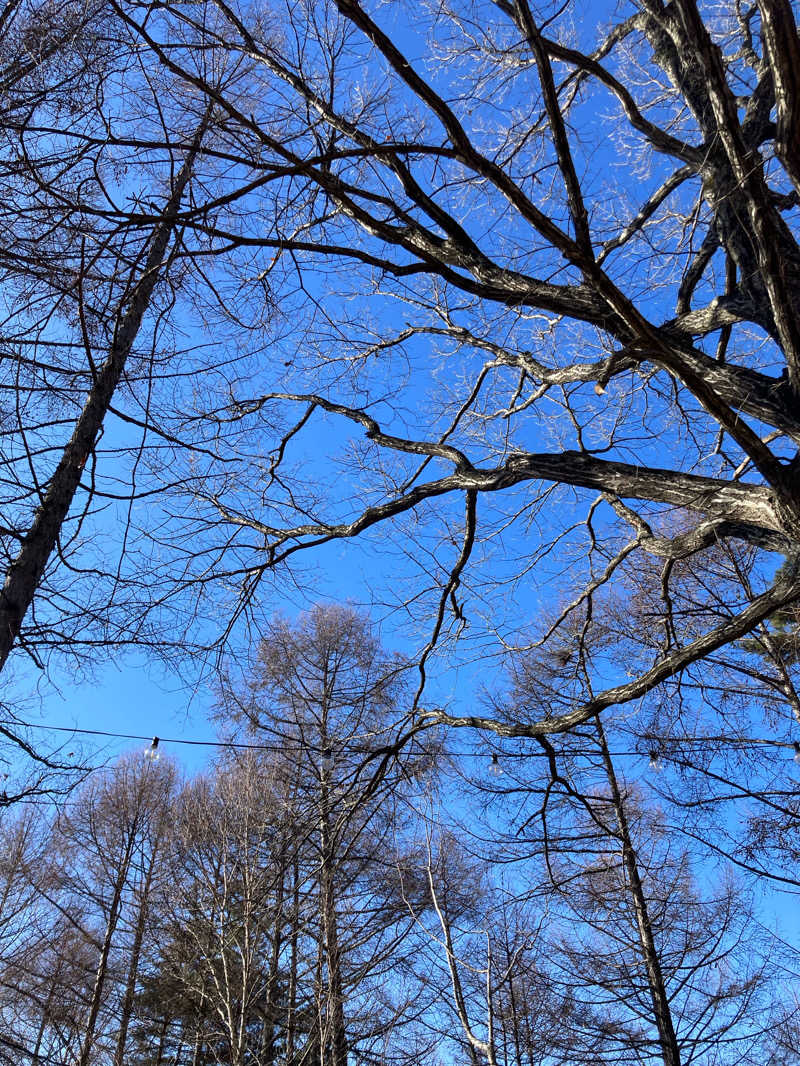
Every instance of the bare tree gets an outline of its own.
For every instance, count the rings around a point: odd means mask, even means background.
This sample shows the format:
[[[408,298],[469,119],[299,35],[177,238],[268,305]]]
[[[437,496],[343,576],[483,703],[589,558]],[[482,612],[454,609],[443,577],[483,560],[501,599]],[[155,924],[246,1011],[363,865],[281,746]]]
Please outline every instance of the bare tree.
[[[200,276],[206,259],[251,296],[225,310],[247,332],[263,331],[282,358],[255,363],[255,385],[233,375],[224,401],[215,405],[198,389],[181,425],[214,447],[187,450],[179,487],[193,495],[193,514],[177,503],[158,533],[173,553],[155,583],[160,604],[241,578],[234,616],[250,604],[262,576],[316,545],[386,530],[426,577],[408,598],[431,619],[420,663],[422,687],[433,652],[446,635],[478,631],[478,594],[489,599],[488,626],[505,644],[521,641],[516,604],[507,615],[484,581],[530,580],[564,612],[538,639],[556,643],[578,617],[587,649],[602,635],[604,590],[624,581],[624,565],[655,560],[662,573],[663,644],[641,656],[632,677],[610,676],[590,697],[570,698],[545,720],[482,723],[503,734],[535,735],[578,725],[610,705],[639,698],[741,638],[798,597],[795,570],[775,563],[795,553],[794,415],[799,337],[793,279],[800,266],[794,227],[796,160],[791,148],[793,16],[786,2],[702,15],[693,0],[667,5],[649,0],[615,16],[611,28],[573,27],[569,8],[552,17],[523,1],[451,8],[407,23],[402,47],[380,11],[350,0],[300,5],[270,16],[212,1],[151,11],[146,4],[112,2],[114,23],[154,71],[213,102],[226,172],[207,208],[184,211],[180,231],[198,242],[182,259]],[[720,604],[707,589],[688,627],[675,609],[674,587],[682,560],[701,567],[720,544],[745,544],[753,553],[751,581]],[[559,587],[526,528],[534,515],[544,538],[579,560]],[[316,482],[335,480],[318,428],[323,417],[347,438],[334,500]],[[411,529],[432,554],[429,562],[406,546]],[[263,321],[264,285],[272,308],[282,305],[273,327]],[[405,319],[395,330],[388,309],[403,303]],[[366,79],[354,83],[348,72],[361,63]],[[470,717],[433,717],[474,727]],[[255,502],[246,486],[263,485]]]
[[[503,905],[493,909],[502,919],[494,932],[497,971],[496,1000],[498,1040],[543,1060],[682,1063],[717,1054],[721,1060],[762,1062],[771,1029],[784,1010],[791,979],[772,966],[771,953],[787,951],[758,920],[758,911],[746,879],[731,866],[710,862],[708,850],[698,848],[687,823],[684,836],[671,813],[656,805],[635,779],[637,769],[624,745],[618,762],[602,729],[581,731],[556,743],[541,739],[542,749],[502,759],[504,774],[481,781],[483,792],[493,794],[480,848],[503,862]],[[534,1030],[548,1035],[538,1043],[529,1035]],[[532,1031],[529,1010],[542,1019]],[[660,777],[654,758],[653,777]]]
[[[598,1010],[570,1016],[586,1056],[631,1050],[675,1064],[713,1031],[722,1041],[757,982],[712,1000],[686,993],[680,1024],[671,1007],[721,946],[693,939],[675,915],[700,899],[671,857],[664,899],[643,839],[667,840],[597,724],[670,767],[658,788],[685,841],[796,888],[797,790],[785,769],[800,717],[792,625],[799,595],[800,274],[796,15],[787,0],[701,7],[693,0],[642,0],[605,12],[600,27],[576,10],[515,0],[456,2],[419,11],[355,0],[313,0],[276,6],[110,0],[105,38],[67,6],[66,35],[47,12],[7,3],[0,66],[12,97],[3,161],[4,266],[17,301],[9,309],[7,512],[1,529],[8,573],[6,643],[100,647],[130,639],[169,645],[178,629],[156,624],[180,607],[183,639],[206,651],[232,636],[269,576],[296,573],[315,550],[358,539],[391,561],[374,583],[421,628],[414,686],[406,690],[362,623],[341,613],[272,625],[250,686],[228,686],[221,713],[274,751],[269,772],[293,778],[306,833],[281,856],[269,906],[303,916],[263,926],[251,994],[224,1034],[228,1054],[245,1055],[245,1013],[270,1057],[279,1055],[278,1004],[290,1062],[313,1056],[337,1064],[376,1046],[406,1010],[391,986],[376,1010],[382,968],[405,950],[395,874],[375,889],[374,841],[389,841],[405,773],[413,780],[419,752],[401,755],[427,725],[463,728],[546,760],[538,849],[550,858],[546,816],[583,818],[594,867],[570,861],[580,919],[616,929],[619,964],[634,973],[636,994],[600,1033],[597,1019],[618,991],[604,957],[590,975]],[[537,675],[526,700],[484,708],[436,707],[427,682],[448,640],[466,656],[537,651]],[[466,1054],[491,1058],[502,1045],[531,1057],[525,1039],[492,1039],[493,1011],[520,1019],[520,976],[535,970],[510,934],[506,980],[486,994],[487,1029],[477,1029],[455,943],[445,956]],[[132,470],[147,468],[147,487],[98,488],[92,463],[114,388],[134,402],[121,419],[143,433]],[[163,322],[196,338],[182,313],[189,307],[222,351],[210,372],[171,391],[165,377],[190,370],[180,359],[137,354],[145,321],[154,352]],[[204,1036],[211,994],[202,982],[149,1035],[161,1061],[171,1040],[198,1060],[223,1053]],[[126,512],[112,534],[129,567],[76,563],[87,507],[107,498]],[[81,440],[67,446],[50,415],[65,395]],[[35,612],[56,569],[68,591],[43,623]],[[126,121],[102,101],[104,89],[137,85]],[[152,547],[138,537],[138,500],[152,493],[162,505],[148,521]],[[113,164],[136,189],[133,206],[105,189]],[[582,743],[592,749],[592,788],[570,780]],[[145,99],[164,106],[144,136],[132,128]],[[65,70],[54,135],[43,85],[56,83]],[[574,969],[595,941],[558,947]],[[362,929],[367,897],[386,949]],[[224,612],[222,631],[209,632],[207,603]],[[94,122],[86,136],[68,117],[70,106]],[[213,162],[213,183],[197,175],[199,161]],[[632,712],[624,725],[607,713],[620,704]],[[474,965],[483,981],[496,964]]]
[[[290,829],[290,808],[283,788],[255,758],[219,766],[212,777],[200,778],[187,789],[176,810],[177,824],[168,863],[169,875],[157,925],[160,947],[152,945],[154,975],[148,984],[161,992],[163,1017],[166,1024],[182,1023],[181,1040],[194,1049],[193,1060],[243,1066],[259,1054],[259,1061],[275,1062],[276,1048],[270,1034],[282,999],[284,954],[283,945],[290,913],[284,910],[284,891],[288,881],[286,836]]]
[[[478,622],[478,593],[489,600],[490,628],[511,644],[521,637],[515,618],[481,583],[490,560],[489,580],[523,579],[564,604],[564,619],[585,618],[587,647],[602,622],[602,589],[613,584],[625,560],[655,559],[665,572],[661,616],[671,638],[629,678],[612,677],[596,693],[544,719],[482,723],[502,734],[534,735],[571,728],[612,704],[634,700],[747,633],[798,595],[798,583],[785,571],[774,580],[775,553],[794,554],[798,525],[794,457],[800,336],[793,279],[800,271],[795,229],[794,155],[784,146],[795,111],[789,79],[795,25],[788,3],[725,9],[705,20],[693,0],[668,5],[649,0],[613,14],[610,29],[573,25],[571,6],[551,16],[524,1],[452,6],[405,22],[399,37],[382,9],[350,0],[291,7],[284,30],[219,1],[209,6],[207,45],[249,57],[249,105],[221,91],[216,104],[253,150],[236,158],[249,167],[257,147],[264,178],[247,201],[266,223],[255,233],[231,216],[202,226],[211,247],[249,248],[277,293],[307,312],[308,333],[283,340],[287,386],[237,387],[227,404],[202,412],[241,453],[223,473],[209,465],[200,503],[195,554],[205,576],[242,574],[240,609],[249,603],[261,576],[312,547],[341,539],[397,534],[397,548],[413,561],[408,537],[431,548],[408,598],[432,611],[421,674],[440,640]],[[704,556],[719,542],[743,542],[759,556],[752,590],[721,605],[707,595],[688,630],[670,606],[674,563]],[[156,23],[135,5],[116,4],[117,13],[168,70],[206,89],[182,37],[199,31],[194,5],[176,5]],[[577,560],[556,591],[541,539]],[[349,440],[339,467],[320,435],[323,418]],[[270,126],[276,111],[290,118],[291,137],[277,139]],[[255,505],[239,489],[256,477],[265,484]],[[267,432],[275,444],[265,467],[255,443]],[[315,478],[339,486],[333,500]],[[354,83],[348,72],[361,64],[366,74]],[[317,298],[325,285],[342,300]],[[559,640],[560,623],[539,639]],[[436,719],[475,726],[471,718]]]
[[[325,1066],[344,1066],[353,1057],[368,1060],[378,1049],[385,1062],[417,1054],[412,1022],[415,984],[413,925],[405,903],[399,870],[415,847],[408,836],[411,812],[407,798],[416,776],[432,766],[434,747],[416,745],[397,730],[405,687],[401,660],[384,653],[367,619],[349,607],[317,606],[293,624],[282,618],[273,619],[259,647],[258,658],[247,687],[228,686],[220,707],[226,723],[238,721],[271,750],[268,766],[286,781],[292,798],[288,808],[294,831],[286,840],[294,884],[285,895],[285,906],[295,894],[300,941],[285,939],[295,1015],[302,1008],[311,1021],[297,1054]],[[299,971],[293,953],[300,947]]]
[[[175,771],[166,761],[155,766],[138,754],[93,777],[59,814],[44,803],[3,825],[5,848],[0,920],[2,937],[3,1034],[2,1053],[11,1061],[37,1064],[97,1061],[98,1055],[125,1047],[152,889],[157,879],[156,868],[170,820]]]
[[[142,927],[151,896],[153,868],[158,859],[169,823],[171,794],[175,783],[175,769],[166,762],[154,764],[139,753],[122,760],[107,773],[94,776],[56,822],[50,844],[55,866],[53,901],[61,912],[73,913],[75,931],[83,935],[90,960],[90,972],[86,974],[85,1004],[77,1026],[81,1039],[77,1062],[85,1065],[94,1059],[96,1046],[124,1047],[143,936]]]

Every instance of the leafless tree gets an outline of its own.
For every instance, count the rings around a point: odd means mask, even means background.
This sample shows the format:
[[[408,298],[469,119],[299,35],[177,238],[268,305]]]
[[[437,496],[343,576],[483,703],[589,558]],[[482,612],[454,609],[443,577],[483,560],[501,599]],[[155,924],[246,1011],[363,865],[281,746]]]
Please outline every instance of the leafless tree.
[[[294,1014],[303,1010],[310,1020],[299,1055],[328,1066],[344,1066],[352,1057],[366,1061],[378,1054],[385,1062],[419,1054],[412,1024],[419,987],[414,966],[413,924],[406,905],[400,872],[415,847],[409,832],[413,811],[408,798],[417,777],[431,767],[435,752],[430,746],[416,746],[397,727],[405,685],[401,661],[384,653],[366,618],[348,607],[318,606],[292,624],[281,618],[274,619],[260,644],[257,661],[247,687],[228,686],[219,708],[224,721],[249,727],[244,734],[271,749],[268,766],[285,781],[292,799],[286,810],[294,828],[281,851],[293,859],[286,901],[295,895],[300,942],[282,935],[288,951]],[[300,970],[294,960],[299,947]]]
[[[500,924],[492,926],[497,973],[509,972],[496,986],[497,1039],[532,1061],[579,1061],[683,1063],[716,1055],[723,1061],[763,1062],[772,1028],[784,1011],[791,986],[792,950],[759,922],[747,879],[729,863],[723,866],[693,840],[690,825],[682,827],[636,780],[641,757],[629,750],[614,755],[600,726],[554,742],[540,738],[541,749],[499,756],[504,773],[483,779],[481,789],[493,795],[482,832],[472,829],[473,847],[502,861],[504,898],[492,909]],[[534,1027],[548,1039],[533,1041],[530,1013],[544,1020]],[[775,952],[785,956],[785,975],[771,964]],[[661,777],[655,764],[649,776]]]
[[[605,591],[624,582],[625,563],[660,568],[662,643],[642,653],[632,677],[608,676],[592,695],[568,699],[558,713],[521,722],[483,722],[503,735],[565,730],[611,705],[640,698],[760,626],[799,594],[794,570],[774,563],[795,553],[794,416],[799,338],[793,278],[800,269],[794,222],[797,201],[792,66],[796,50],[793,14],[786,0],[700,12],[693,0],[667,5],[648,0],[610,17],[611,27],[574,26],[570,7],[554,14],[520,1],[457,5],[395,25],[355,0],[297,5],[272,14],[210,1],[157,10],[135,3],[111,3],[118,39],[132,41],[149,70],[213,103],[219,136],[213,152],[227,165],[209,202],[181,213],[184,263],[202,277],[205,260],[238,288],[225,310],[249,334],[261,329],[280,357],[254,364],[255,385],[233,375],[225,402],[215,405],[198,389],[181,425],[214,447],[195,450],[176,483],[191,490],[194,517],[176,504],[158,537],[170,560],[152,586],[159,603],[239,577],[238,612],[251,603],[262,575],[329,541],[396,532],[395,545],[425,576],[407,598],[433,614],[420,660],[420,691],[434,650],[447,637],[487,628],[508,645],[522,642],[517,601],[506,614],[492,586],[522,580],[562,607],[560,618],[534,638],[552,643],[568,632],[590,648],[603,631]],[[676,575],[687,559],[700,571],[719,545],[745,545],[754,556],[748,581],[721,603],[706,589],[688,626],[675,606]],[[318,433],[323,418],[342,435],[341,467]],[[563,583],[548,568],[550,543],[574,561]],[[272,327],[263,314],[264,285],[276,319]],[[331,484],[338,468],[335,499],[316,480]],[[212,284],[208,291],[224,307],[225,293]],[[396,329],[389,308],[406,307]]]
[[[55,891],[48,897],[60,909],[81,917],[72,924],[83,935],[90,960],[90,972],[86,974],[85,1003],[76,1026],[81,1038],[77,1061],[83,1066],[94,1060],[96,1045],[114,1047],[118,1056],[124,1049],[137,976],[144,922],[151,897],[155,864],[159,861],[169,824],[175,769],[165,761],[155,764],[139,753],[124,759],[105,774],[95,774],[57,821],[50,843],[55,865],[53,876]]]
[[[792,151],[794,22],[790,5],[780,0],[701,13],[693,0],[648,0],[607,14],[610,26],[575,25],[573,8],[535,10],[527,1],[453,5],[411,17],[351,0],[297,5],[271,20],[220,1],[204,7],[208,49],[249,57],[248,103],[220,90],[215,103],[252,149],[236,157],[254,175],[248,204],[264,223],[254,230],[232,214],[201,226],[212,248],[250,250],[279,300],[285,299],[308,330],[282,339],[286,385],[238,386],[225,406],[199,408],[240,455],[224,472],[208,463],[191,560],[205,576],[241,574],[240,609],[250,602],[260,578],[315,546],[342,539],[396,535],[395,546],[424,577],[403,594],[433,611],[420,672],[444,636],[486,623],[505,643],[521,642],[516,601],[507,613],[488,582],[529,584],[563,606],[563,620],[536,639],[558,640],[567,620],[582,619],[586,647],[603,621],[603,595],[629,562],[652,559],[664,573],[660,612],[670,637],[627,678],[612,677],[590,697],[527,721],[482,723],[502,734],[534,735],[571,728],[612,704],[638,699],[698,661],[735,642],[798,595],[798,582],[786,571],[773,581],[776,557],[796,551],[795,418],[800,338],[793,279],[800,269],[795,230],[797,163]],[[729,542],[749,545],[758,557],[751,589],[721,604],[707,594],[688,629],[672,609],[672,570]],[[153,21],[148,8],[118,3],[117,14],[171,73],[207,90],[191,58],[201,26],[196,6],[176,4]],[[549,568],[549,544],[572,564],[559,589]],[[322,437],[324,423],[342,435],[341,465]],[[273,135],[275,116],[288,117],[287,138]],[[474,719],[439,717],[438,721],[475,726]],[[258,484],[257,503],[240,489]],[[265,463],[263,434],[275,443]]]
[[[391,837],[396,798],[426,756],[413,748],[425,726],[461,727],[543,761],[542,800],[536,844],[547,866],[553,822],[581,813],[594,866],[550,871],[562,896],[574,875],[580,918],[619,930],[619,956],[637,972],[636,1009],[647,1012],[647,1033],[627,1021],[598,1036],[596,1011],[571,1018],[586,1055],[634,1046],[674,1064],[713,1031],[711,1001],[687,993],[680,1026],[671,1017],[671,989],[701,980],[703,945],[674,916],[701,904],[657,815],[618,765],[600,727],[668,767],[656,788],[684,840],[796,888],[797,790],[785,770],[800,720],[794,635],[800,541],[800,315],[798,34],[789,0],[698,6],[695,0],[642,0],[598,15],[521,0],[462,0],[421,10],[354,0],[310,0],[271,7],[206,0],[166,5],[110,0],[106,35],[92,11],[5,4],[0,65],[10,95],[1,197],[8,289],[4,394],[10,397],[4,537],[8,645],[105,647],[130,639],[169,645],[178,629],[157,624],[182,609],[182,639],[206,650],[226,640],[272,576],[304,578],[302,563],[365,542],[375,585],[422,630],[414,684],[406,690],[364,626],[343,614],[272,625],[250,686],[228,685],[221,707],[297,784],[291,810],[304,812],[306,833],[271,889],[303,911],[303,932],[272,923],[262,942],[284,952],[291,1053],[344,1061],[388,1032],[406,1002],[365,1003],[378,986],[354,897],[373,892],[374,923],[402,954],[401,878],[388,875],[380,892],[359,848]],[[437,707],[427,682],[448,640],[463,656],[530,655],[529,698],[486,708]],[[126,454],[148,482],[118,492],[94,479],[101,416],[116,406],[99,366],[130,405],[119,418],[143,436]],[[158,353],[164,323],[191,336],[188,308],[221,348],[186,385],[190,361]],[[445,956],[466,1054],[492,1058],[501,1044],[476,1027],[455,943]],[[113,499],[112,539],[127,567],[91,562],[78,551],[91,507]],[[504,1018],[520,1016],[517,987],[531,969],[522,938],[508,936],[507,980],[484,997]],[[749,977],[716,1014],[716,1034],[733,1031]],[[617,990],[603,958],[588,979],[604,1010]],[[159,1060],[188,1033],[185,1014],[155,1035]],[[66,396],[79,444],[66,446],[51,411]],[[595,790],[570,779],[582,744],[591,746]],[[272,1003],[284,975],[260,960],[258,995]],[[644,838],[663,845],[665,907]],[[143,135],[133,129],[147,102],[162,107]],[[115,165],[134,202],[105,188]],[[559,948],[574,967],[594,941]],[[146,522],[135,508],[146,493],[161,502]],[[263,1011],[259,1028],[270,1054],[277,1048]],[[120,118],[119,93],[130,88],[131,113]],[[224,613],[223,630],[209,628],[209,609]],[[49,106],[42,86],[63,86]],[[727,923],[728,892],[714,915]],[[432,884],[430,919],[443,893]]]
[[[158,883],[158,864],[170,821],[175,772],[167,761],[155,765],[137,754],[98,774],[75,795],[60,814],[43,801],[4,825],[4,889],[0,903],[0,927],[4,931],[2,964],[3,1000],[3,1054],[11,1061],[36,1064],[97,1061],[99,1055],[119,1058],[124,1050],[138,978],[138,970],[153,887]]]

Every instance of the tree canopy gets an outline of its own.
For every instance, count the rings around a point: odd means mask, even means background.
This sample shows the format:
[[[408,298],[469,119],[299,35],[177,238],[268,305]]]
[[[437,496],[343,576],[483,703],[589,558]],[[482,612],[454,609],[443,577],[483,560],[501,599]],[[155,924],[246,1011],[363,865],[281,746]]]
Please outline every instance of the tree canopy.
[[[523,723],[530,735],[587,721],[600,709],[640,698],[745,636],[794,600],[797,528],[796,456],[800,337],[797,319],[795,24],[789,2],[705,10],[689,1],[612,10],[534,9],[527,2],[471,4],[414,13],[346,2],[286,6],[102,4],[82,12],[66,40],[52,35],[35,5],[7,5],[15,110],[8,111],[5,158],[7,225],[36,243],[8,259],[7,389],[21,397],[8,429],[9,508],[4,634],[29,649],[136,642],[167,645],[164,629],[195,649],[225,641],[271,579],[299,573],[332,540],[381,544],[390,557],[370,564],[375,596],[393,596],[427,627],[420,679],[439,640],[467,629],[502,647],[577,639],[595,681],[579,683],[559,712]],[[94,589],[68,555],[88,527],[110,547],[96,562]],[[613,605],[636,595],[659,641],[620,632]],[[85,411],[63,453],[50,411],[69,386],[70,404]],[[636,646],[630,677],[602,669],[621,641]],[[133,357],[111,393],[91,367]],[[69,600],[96,631],[90,637],[65,624]],[[34,69],[18,70],[27,40],[42,39]],[[114,459],[99,461],[104,419]],[[208,628],[207,611],[224,614],[223,627]],[[167,165],[172,192],[159,200]],[[49,517],[49,496],[64,501]],[[715,589],[698,590],[712,571]]]

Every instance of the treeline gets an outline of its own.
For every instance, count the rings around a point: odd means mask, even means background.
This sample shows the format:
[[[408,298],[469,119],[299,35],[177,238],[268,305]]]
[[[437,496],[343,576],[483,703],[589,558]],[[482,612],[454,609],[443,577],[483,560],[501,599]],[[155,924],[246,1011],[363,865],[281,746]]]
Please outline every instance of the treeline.
[[[594,732],[509,757],[480,750],[459,761],[430,730],[397,749],[394,723],[406,692],[404,663],[382,651],[365,618],[346,608],[324,607],[291,624],[276,620],[262,642],[256,667],[244,684],[229,683],[220,696],[220,723],[229,745],[208,770],[186,780],[158,749],[130,753],[94,775],[60,811],[36,805],[4,811],[0,852],[0,1053],[7,1064],[112,1066],[342,1066],[373,1063],[571,1064],[651,1062],[787,1064],[797,1060],[797,1004],[791,994],[791,955],[758,923],[745,880],[701,863],[645,788],[627,779],[599,722]]]

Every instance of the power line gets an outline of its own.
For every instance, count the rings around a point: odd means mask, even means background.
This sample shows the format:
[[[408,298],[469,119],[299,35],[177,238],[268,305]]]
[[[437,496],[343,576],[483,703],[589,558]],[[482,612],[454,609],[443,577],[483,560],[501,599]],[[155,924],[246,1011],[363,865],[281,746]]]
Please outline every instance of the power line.
[[[100,736],[116,739],[150,741],[154,738],[150,735],[125,734],[109,731],[71,727],[48,725],[44,723],[34,723],[20,722],[14,724],[29,728],[73,734]],[[219,740],[202,740],[183,738],[177,738],[159,737],[161,743],[178,744],[207,747],[219,747],[253,749],[272,751],[287,750],[285,745],[271,745]]]
[[[705,744],[718,743],[732,746],[771,746],[797,750],[797,741],[786,741],[769,738],[759,738],[735,736],[673,736],[663,737],[647,733],[640,738],[647,743],[661,746],[660,753],[668,757],[670,746],[678,744]],[[332,738],[322,747],[316,747],[312,744],[260,743],[226,740],[205,740],[171,737],[157,737],[160,743],[175,745],[243,750],[257,750],[275,753],[290,751],[310,751],[322,753],[325,749],[337,747],[336,738]],[[17,720],[3,725],[78,735],[95,736],[118,740],[153,741],[152,735],[128,734],[112,731],[34,723]],[[542,757],[547,753],[538,751],[524,752],[503,752],[503,758],[519,758]],[[611,752],[616,757],[646,757],[650,752],[632,750]],[[455,754],[492,758],[492,751],[474,752],[449,752]],[[591,751],[559,752],[561,756],[571,754],[582,755],[595,753]],[[372,749],[350,746],[353,752],[371,753]]]

